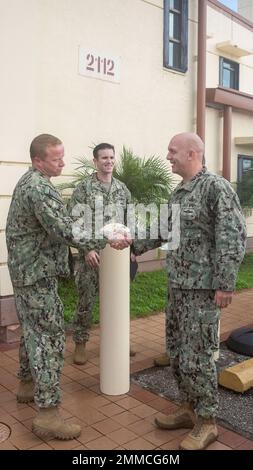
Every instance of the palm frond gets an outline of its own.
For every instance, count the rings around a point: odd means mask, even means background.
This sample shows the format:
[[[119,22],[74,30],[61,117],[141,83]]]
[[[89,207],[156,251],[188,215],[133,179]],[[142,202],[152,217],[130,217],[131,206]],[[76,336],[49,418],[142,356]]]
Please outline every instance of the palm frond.
[[[65,183],[61,183],[57,185],[56,184],[57,189],[61,192],[68,189],[74,189],[76,186],[75,180],[71,181]]]
[[[114,170],[114,176],[126,184],[132,195],[133,200],[140,203],[148,204],[153,202],[156,203],[167,201],[172,190],[172,178],[170,172],[166,163],[154,155],[147,159],[138,157],[129,149],[123,147],[120,160]]]
[[[95,167],[92,161],[88,160],[86,157],[80,157],[76,159],[75,165],[78,165],[74,171],[73,175],[73,179],[71,181],[57,185],[57,187],[61,192],[67,189],[74,189],[80,182],[84,180],[88,177],[95,171]]]

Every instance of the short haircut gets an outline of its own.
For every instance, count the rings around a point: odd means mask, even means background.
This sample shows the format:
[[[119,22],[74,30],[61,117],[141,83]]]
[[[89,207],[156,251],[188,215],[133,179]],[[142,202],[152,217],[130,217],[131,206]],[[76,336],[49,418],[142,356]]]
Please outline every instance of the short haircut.
[[[40,158],[45,158],[46,154],[47,147],[52,146],[54,146],[62,144],[62,141],[58,138],[52,135],[48,134],[41,134],[33,139],[30,146],[30,157],[32,161],[36,156]]]
[[[101,143],[96,146],[95,147],[93,150],[93,156],[96,160],[98,157],[98,153],[100,150],[109,149],[113,150],[114,154],[115,153],[115,149],[114,146],[108,143]]]

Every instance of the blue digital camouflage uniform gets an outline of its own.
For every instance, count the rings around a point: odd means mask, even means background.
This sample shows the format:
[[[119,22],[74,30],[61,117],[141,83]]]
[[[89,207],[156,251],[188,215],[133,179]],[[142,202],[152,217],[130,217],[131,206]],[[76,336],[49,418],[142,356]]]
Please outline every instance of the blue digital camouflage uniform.
[[[97,297],[99,285],[98,269],[89,266],[85,261],[85,255],[92,249],[99,251],[100,247],[99,241],[95,239],[95,207],[98,212],[99,210],[96,203],[98,196],[102,204],[101,213],[103,222],[102,225],[113,222],[126,223],[126,213],[127,205],[131,200],[131,195],[125,184],[114,178],[112,178],[111,184],[108,189],[104,183],[97,179],[96,172],[84,181],[80,183],[74,191],[68,205],[69,213],[73,218],[76,210],[72,211],[75,207],[79,207],[78,213],[80,217],[82,209],[81,205],[86,205],[91,208],[92,220],[92,238],[87,245],[85,250],[79,250],[79,254],[75,279],[78,292],[78,303],[74,319],[74,331],[73,338],[76,343],[84,343],[88,341],[89,337],[89,333],[92,323],[92,311]]]
[[[169,287],[169,299],[166,323],[167,327],[168,354],[171,358],[174,372],[179,388],[182,401],[192,402],[199,416],[212,417],[216,415],[218,406],[217,385],[217,377],[214,354],[218,347],[218,329],[220,310],[214,305],[214,297],[217,290],[233,292],[239,267],[245,252],[246,229],[238,198],[231,186],[225,179],[209,172],[205,168],[189,182],[181,182],[174,191],[169,204],[169,230],[171,230],[171,224],[172,204],[180,204],[180,241],[177,249],[168,252],[167,260]],[[161,244],[161,236],[159,240],[134,241],[134,254],[140,254]]]
[[[22,334],[20,348],[20,367],[19,378],[25,381],[33,378],[35,382],[35,403],[41,407],[49,407],[58,403],[60,399],[59,377],[63,364],[63,358],[65,339],[63,313],[63,307],[57,291],[57,277],[69,275],[68,256],[68,249],[67,244],[83,248],[88,241],[80,236],[78,243],[74,239],[72,231],[73,221],[69,216],[60,195],[49,179],[35,169],[31,169],[20,179],[15,188],[7,219],[6,235],[8,252],[8,265],[13,287],[17,310],[22,328]],[[101,239],[101,245],[105,245],[105,241]]]

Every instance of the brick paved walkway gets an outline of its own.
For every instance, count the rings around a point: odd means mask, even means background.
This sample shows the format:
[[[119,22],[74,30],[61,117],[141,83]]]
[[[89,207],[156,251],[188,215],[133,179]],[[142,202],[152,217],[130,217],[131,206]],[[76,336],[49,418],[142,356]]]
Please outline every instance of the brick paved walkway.
[[[164,449],[169,450],[178,449],[178,445],[187,430],[162,431],[156,428],[153,423],[155,417],[161,412],[167,413],[176,408],[175,404],[133,384],[129,393],[119,396],[109,396],[101,394],[99,388],[99,328],[94,328],[87,348],[89,352],[89,361],[83,367],[72,364],[73,343],[69,336],[67,340],[66,360],[62,377],[63,398],[62,405],[62,414],[68,420],[80,423],[83,429],[80,437],[72,441],[43,440],[35,436],[31,431],[31,424],[37,408],[32,404],[17,404],[15,395],[18,383],[16,376],[18,365],[18,343],[10,346],[0,344],[0,421],[10,426],[11,434],[8,440],[0,444],[0,449],[49,449],[73,449],[80,450],[91,449],[95,450],[114,449]],[[131,342],[137,352],[136,356],[131,359],[131,372],[138,371],[152,366],[154,358],[164,351],[164,313],[145,318],[138,319],[131,322]],[[227,337],[230,331],[253,323],[253,288],[235,295],[232,306],[223,311],[221,323],[221,339]],[[209,446],[208,450],[220,449],[224,450],[241,449],[253,450],[253,441],[220,426],[218,440]]]

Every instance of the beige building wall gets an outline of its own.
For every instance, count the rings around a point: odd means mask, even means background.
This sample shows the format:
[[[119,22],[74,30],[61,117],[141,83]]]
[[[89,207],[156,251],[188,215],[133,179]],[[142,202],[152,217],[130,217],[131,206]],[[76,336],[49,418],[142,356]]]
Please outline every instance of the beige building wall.
[[[238,13],[252,21],[253,21],[253,4],[252,0],[238,0]]]
[[[17,181],[29,166],[29,145],[34,136],[44,132],[55,134],[64,141],[66,166],[62,177],[57,181],[66,180],[73,173],[75,157],[91,156],[90,145],[106,140],[115,144],[118,154],[124,144],[140,156],[158,155],[165,159],[169,140],[175,133],[196,130],[197,15],[197,0],[189,0],[189,26],[188,71],[184,74],[163,68],[163,0],[0,0],[0,56],[4,64],[0,76],[1,123],[0,140],[0,297],[13,294],[6,264],[5,223],[13,189]],[[208,7],[207,72],[207,87],[216,87],[218,83],[218,51],[215,44],[230,39],[239,40],[251,45],[253,33],[212,8]],[[120,78],[119,84],[79,75],[78,62],[79,46],[106,55],[120,58]],[[218,111],[208,107],[206,125],[206,157],[209,169],[220,173],[222,164],[222,117]],[[238,59],[241,65],[240,89],[252,94],[253,72],[253,56]],[[252,116],[241,115],[233,121],[233,136],[252,135]],[[238,150],[233,146],[233,178],[236,178],[236,163]]]
[[[183,130],[195,130],[194,85],[196,81],[196,0],[190,2],[189,43],[189,70],[186,75],[163,69],[163,0],[110,0],[104,1],[96,0],[0,0],[1,14],[0,24],[1,38],[1,56],[6,64],[0,82],[2,122],[0,149],[1,160],[0,218],[5,221],[13,189],[17,181],[29,166],[29,146],[33,137],[40,133],[47,132],[57,135],[64,141],[66,153],[65,160],[66,164],[61,181],[73,173],[75,157],[91,156],[90,145],[104,141],[114,142],[118,154],[125,145],[141,156],[159,155],[165,159],[169,140],[172,135]],[[81,76],[78,72],[78,54],[79,46],[105,54],[121,58],[120,84]],[[6,262],[3,221],[0,244],[0,265],[1,273],[0,296],[12,293]]]
[[[222,13],[208,6],[207,17],[207,88],[216,88],[219,84],[219,56],[227,58],[240,64],[239,81],[239,90],[244,93],[253,94],[253,31],[243,26]],[[222,171],[223,135],[223,112],[209,107],[206,113],[206,157],[208,168],[221,175]],[[237,171],[238,155],[244,155],[253,156],[253,146],[241,146],[235,145],[234,138],[245,136],[253,136],[253,114],[233,109],[232,128],[231,171],[231,183],[237,182]],[[226,41],[230,41],[240,47],[252,52],[252,54],[246,56],[240,57],[227,53],[218,49],[217,45]],[[247,218],[247,230],[248,236],[253,237],[253,216]],[[253,3],[245,1],[245,6],[248,2],[252,7]],[[250,19],[250,16],[245,16]]]

